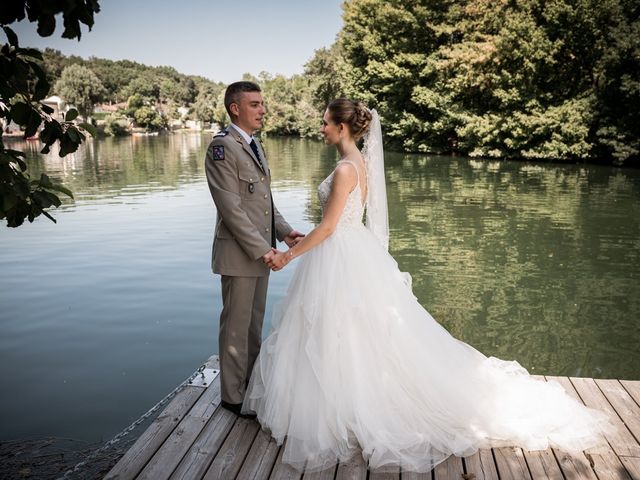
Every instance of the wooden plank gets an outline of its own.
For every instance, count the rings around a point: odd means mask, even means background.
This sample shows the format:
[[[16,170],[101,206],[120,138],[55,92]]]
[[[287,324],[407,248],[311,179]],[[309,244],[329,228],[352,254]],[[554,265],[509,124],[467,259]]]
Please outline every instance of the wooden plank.
[[[494,459],[491,450],[485,449],[481,449],[473,455],[464,458],[464,462],[466,467],[467,476],[468,475],[470,479],[472,474],[475,475],[475,480],[498,480],[498,475]]]
[[[260,430],[257,435],[242,466],[237,478],[244,480],[259,479],[264,479],[269,478],[278,454],[279,448],[274,439],[264,430]]]
[[[590,378],[569,378],[586,405],[592,408],[598,409],[608,414],[613,424],[617,427],[617,431],[613,434],[606,437],[613,450],[619,456],[631,456],[640,457],[640,446],[626,428],[612,406],[600,390],[594,380]]]
[[[218,377],[204,392],[156,453],[152,457],[140,474],[139,479],[159,480],[168,479],[171,474],[200,433],[214,414],[220,402],[220,383]],[[229,417],[223,412],[230,413],[220,408],[220,413],[216,417],[215,421],[229,422]]]
[[[434,475],[435,480],[460,480],[464,472],[464,468],[462,458],[452,455],[444,461],[435,466]]]
[[[596,475],[585,455],[573,455],[566,452],[554,449],[555,456],[566,480],[597,480]]]
[[[369,480],[400,480],[400,468],[393,466],[385,466],[374,470],[370,470]]]
[[[640,458],[636,457],[619,457],[630,476],[634,480],[640,480]]]
[[[339,463],[336,475],[336,480],[366,480],[367,474],[367,465],[359,450],[352,458],[347,461]]]
[[[640,407],[634,400],[623,386],[618,380],[600,380],[594,380],[598,386],[624,423],[635,439],[637,445],[640,438]]]
[[[640,406],[640,381],[620,380],[620,382],[634,400]]]
[[[401,469],[401,480],[432,480],[433,476],[433,471],[421,473],[415,472],[411,472]]]
[[[523,480],[527,479],[532,480],[528,469],[526,463],[522,449],[515,447],[501,447],[493,449],[494,455],[496,462],[497,470],[501,480]]]
[[[172,480],[183,480],[200,479],[203,477],[223,443],[229,432],[238,418],[236,415],[220,407],[202,430],[185,454],[170,478]]]
[[[589,465],[599,480],[627,480],[630,478],[620,460],[608,444],[591,448],[584,452]],[[547,380],[553,380],[561,384],[567,393],[578,400],[582,401],[572,382],[566,377],[559,377],[547,376]],[[572,470],[565,470],[563,466],[573,464],[577,465],[579,470],[584,470],[584,464],[580,457],[576,456],[571,463],[559,462],[567,479],[574,473]],[[581,479],[584,477],[576,477]],[[590,478],[586,476],[583,478]]]
[[[616,456],[612,449],[611,454],[586,454],[599,480],[630,480],[631,478],[627,472],[619,457]]]
[[[206,363],[206,367],[204,368],[211,368],[215,369],[220,370],[220,366],[219,357],[217,354],[214,354],[209,357],[205,363]]]
[[[231,479],[235,478],[239,471],[252,444],[260,427],[256,421],[249,419],[239,418],[234,425],[204,476],[204,480]]]
[[[559,465],[551,449],[532,451],[523,450],[524,455],[529,469],[530,474],[533,480],[542,480],[546,479],[555,480],[563,480],[564,478]]]
[[[183,458],[190,450],[195,440],[205,428],[208,423],[207,419],[186,416],[176,429],[150,461],[145,468],[139,475],[138,479],[161,480],[171,478],[171,475],[181,462]],[[231,428],[233,421],[233,414],[227,411],[221,412],[212,417],[212,427],[207,431],[216,430],[225,426]]]
[[[337,468],[337,458],[336,460],[336,464],[332,466],[317,472],[305,473],[303,476],[303,480],[334,480]]]
[[[186,387],[177,393],[174,397],[159,415],[140,436],[121,458],[115,466],[104,476],[105,480],[119,479],[126,480],[135,478],[191,408],[200,396],[204,393],[204,389],[196,387]]]
[[[300,472],[296,471],[294,468],[287,464],[282,463],[282,456],[284,452],[285,446],[284,444],[280,449],[272,472],[269,480],[299,480],[302,476]]]

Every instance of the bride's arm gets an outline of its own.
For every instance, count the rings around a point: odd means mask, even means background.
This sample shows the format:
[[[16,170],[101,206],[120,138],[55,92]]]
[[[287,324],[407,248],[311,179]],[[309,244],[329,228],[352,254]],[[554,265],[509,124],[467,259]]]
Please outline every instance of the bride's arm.
[[[344,208],[350,192],[355,188],[357,179],[355,170],[350,166],[343,164],[337,166],[334,174],[329,197],[322,220],[313,230],[304,237],[295,245],[285,252],[279,252],[273,259],[272,264],[277,271],[294,258],[303,254],[318,245],[333,233],[337,225]]]

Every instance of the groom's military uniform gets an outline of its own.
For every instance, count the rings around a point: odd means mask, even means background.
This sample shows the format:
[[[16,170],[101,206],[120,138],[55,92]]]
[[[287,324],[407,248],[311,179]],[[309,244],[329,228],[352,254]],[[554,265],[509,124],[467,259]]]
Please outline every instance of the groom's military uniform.
[[[207,150],[205,164],[208,185],[217,210],[217,216],[212,251],[212,271],[222,276],[223,309],[220,318],[219,341],[222,399],[227,402],[235,404],[242,403],[253,365],[260,349],[267,288],[270,270],[264,263],[262,257],[274,247],[276,239],[281,240],[293,230],[280,214],[273,204],[270,187],[271,178],[265,153],[259,141],[250,145],[234,126],[230,126],[225,130],[215,135]]]

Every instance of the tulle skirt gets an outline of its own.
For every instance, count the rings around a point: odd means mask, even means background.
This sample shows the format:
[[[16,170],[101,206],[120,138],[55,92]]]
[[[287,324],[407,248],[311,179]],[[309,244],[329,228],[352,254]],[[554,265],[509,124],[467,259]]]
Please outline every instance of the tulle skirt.
[[[465,457],[482,448],[511,445],[533,450],[554,447],[575,453],[603,442],[602,434],[613,429],[604,413],[586,407],[565,393],[560,384],[533,379],[519,363],[487,356],[453,337],[419,304],[397,263],[362,224],[337,229],[329,238],[301,257],[284,299],[275,307],[271,330],[256,361],[242,409],[255,412],[262,427],[270,432],[280,445],[287,439],[282,460],[299,470],[316,471],[347,459],[360,450],[372,469],[397,465],[408,471],[427,472],[452,454]]]

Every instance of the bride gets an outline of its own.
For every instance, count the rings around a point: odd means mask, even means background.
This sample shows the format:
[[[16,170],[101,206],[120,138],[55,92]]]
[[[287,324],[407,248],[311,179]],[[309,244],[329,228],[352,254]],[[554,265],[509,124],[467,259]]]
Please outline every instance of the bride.
[[[346,460],[360,450],[371,468],[400,465],[405,471],[426,472],[451,455],[469,456],[479,448],[513,445],[532,450],[554,447],[577,452],[605,441],[602,436],[613,428],[604,413],[587,408],[566,394],[558,383],[535,380],[516,362],[489,357],[453,337],[419,304],[411,289],[409,275],[400,271],[388,250],[388,225],[381,131],[378,115],[359,102],[339,98],[328,105],[321,130],[326,143],[337,147],[340,157],[333,172],[317,187],[323,214],[321,223],[286,252],[277,252],[269,266],[278,271],[295,257],[301,257],[283,301],[274,308],[271,330],[256,361],[243,404],[243,412],[256,412],[258,421],[281,444],[288,438],[282,460],[299,470],[316,471]],[[356,142],[365,135],[364,152],[358,150]],[[366,209],[366,225],[361,223]]]

